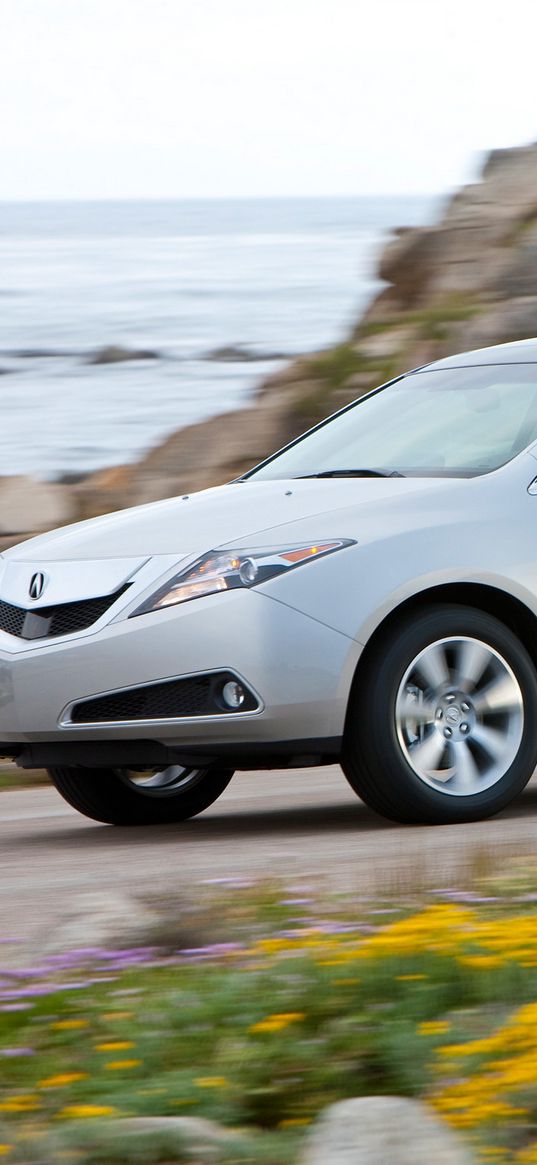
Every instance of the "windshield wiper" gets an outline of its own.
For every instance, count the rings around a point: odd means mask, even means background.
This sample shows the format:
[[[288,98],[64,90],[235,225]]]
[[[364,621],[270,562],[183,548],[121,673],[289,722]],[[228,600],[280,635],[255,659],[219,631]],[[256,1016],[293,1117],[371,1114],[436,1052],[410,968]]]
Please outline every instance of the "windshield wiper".
[[[349,468],[347,469],[337,469],[327,470],[316,473],[304,475],[300,475],[299,479],[347,478],[378,477],[382,478],[399,477],[405,477],[400,471],[394,470],[389,472],[375,469],[365,468]]]

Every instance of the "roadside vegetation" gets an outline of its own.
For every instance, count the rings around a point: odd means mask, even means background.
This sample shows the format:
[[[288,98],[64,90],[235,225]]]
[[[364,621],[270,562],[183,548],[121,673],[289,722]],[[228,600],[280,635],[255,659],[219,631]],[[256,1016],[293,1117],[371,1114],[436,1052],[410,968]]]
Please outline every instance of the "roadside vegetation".
[[[0,791],[49,784],[49,780],[46,773],[40,770],[31,770],[25,771],[18,768],[13,764],[4,764],[0,769]]]
[[[449,889],[407,896],[405,901],[372,901],[355,904],[345,897],[319,899],[308,887],[255,887],[242,883],[211,887],[211,900],[189,912],[189,946],[184,946],[180,920],[155,946],[124,950],[90,949],[45,957],[25,969],[0,971],[0,1153],[7,1162],[47,1161],[122,1162],[263,1162],[267,1165],[292,1165],[308,1126],[325,1106],[344,1097],[391,1094],[423,1098],[469,1140],[478,1161],[530,1163],[537,1159],[537,870],[514,864],[503,879],[487,876],[472,891]],[[116,1119],[149,1116],[203,1116],[228,1127],[236,1135],[206,1156],[193,1151],[175,1130],[117,1132]],[[218,942],[209,934],[212,916],[217,922]]]

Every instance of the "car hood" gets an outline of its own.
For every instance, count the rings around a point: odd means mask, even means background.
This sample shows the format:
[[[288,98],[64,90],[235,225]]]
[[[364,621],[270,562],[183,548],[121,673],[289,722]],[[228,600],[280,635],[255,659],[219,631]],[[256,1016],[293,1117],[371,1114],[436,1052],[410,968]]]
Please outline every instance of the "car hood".
[[[267,545],[278,538],[278,527],[287,526],[303,519],[318,519],[318,536],[352,535],[352,531],[335,528],[328,520],[331,514],[344,513],[359,530],[359,517],[375,510],[418,501],[417,497],[439,491],[449,493],[467,483],[458,479],[402,478],[373,478],[375,479],[246,481],[209,489],[181,498],[175,498],[121,511],[63,528],[29,540],[5,552],[3,558],[9,562],[32,563],[38,568],[45,563],[128,558],[141,562],[155,555],[182,557],[196,555],[226,544],[244,545],[247,538],[267,533]]]

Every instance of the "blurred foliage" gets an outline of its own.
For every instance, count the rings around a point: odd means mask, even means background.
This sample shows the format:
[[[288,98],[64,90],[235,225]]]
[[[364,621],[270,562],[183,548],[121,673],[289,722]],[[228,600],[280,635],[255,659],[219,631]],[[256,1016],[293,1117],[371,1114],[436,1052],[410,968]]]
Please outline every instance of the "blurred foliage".
[[[4,768],[0,767],[0,792],[4,789],[12,789],[50,784],[47,774],[41,770],[22,770],[13,765],[6,765]]]
[[[72,952],[14,974],[3,971],[0,982],[0,1114],[6,1126],[2,1135],[6,1160],[23,1161],[21,1145],[52,1136],[61,1140],[62,1154],[77,1150],[79,1160],[123,1165],[123,1161],[170,1161],[172,1132],[138,1140],[130,1157],[108,1118],[160,1115],[204,1116],[245,1134],[240,1143],[181,1157],[177,1133],[173,1160],[291,1163],[304,1130],[324,1106],[342,1098],[384,1093],[424,1098],[471,1140],[483,1160],[531,1160],[531,1144],[537,1137],[537,930],[535,865],[517,863],[512,878],[491,875],[473,891],[451,889],[413,903],[356,904],[345,898],[320,901],[307,894],[235,886],[228,889],[233,940],[181,952],[157,948],[129,951]]]

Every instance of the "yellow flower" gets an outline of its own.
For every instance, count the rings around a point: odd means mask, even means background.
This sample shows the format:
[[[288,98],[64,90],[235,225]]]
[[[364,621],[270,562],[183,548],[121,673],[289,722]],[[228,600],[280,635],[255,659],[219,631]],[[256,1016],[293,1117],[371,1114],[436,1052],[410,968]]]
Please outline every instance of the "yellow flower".
[[[277,1013],[268,1016],[263,1020],[250,1026],[249,1030],[253,1033],[263,1033],[279,1031],[283,1030],[291,1024],[303,1020],[305,1017],[304,1013]]]
[[[504,965],[504,959],[498,956],[490,955],[474,955],[470,956],[459,956],[458,961],[460,965],[470,969],[481,970],[488,970],[495,969]]]
[[[0,1113],[37,1113],[37,1110],[41,1108],[41,1104],[38,1101],[6,1100],[0,1104]]]
[[[65,1107],[58,1114],[59,1118],[72,1119],[78,1119],[113,1116],[117,1111],[114,1107],[88,1104],[80,1104]]]
[[[120,1071],[133,1069],[141,1065],[142,1061],[139,1059],[125,1059],[127,1060],[112,1061],[107,1063],[104,1067],[108,1070],[115,1070]]]
[[[517,1162],[524,1163],[524,1165],[533,1165],[533,1163],[537,1162],[537,1142],[534,1142],[528,1146],[517,1154],[516,1159]]]
[[[89,1074],[80,1072],[60,1074],[42,1080],[38,1082],[38,1087],[42,1089],[51,1089],[63,1087],[87,1078]]]
[[[82,1029],[88,1027],[89,1025],[87,1020],[79,1019],[69,1019],[58,1021],[51,1024],[51,1029],[60,1031]]]
[[[358,949],[357,953],[360,958],[377,959],[405,956],[421,956],[426,952],[441,955],[457,955],[474,935],[478,919],[477,915],[471,910],[450,904],[439,904],[427,908],[406,918],[400,919],[363,941]]]
[[[0,1103],[0,1111],[11,1113],[21,1113],[35,1111],[41,1107],[38,1097],[33,1095],[20,1095],[9,1100]]]
[[[11,1152],[13,1146],[3,1143],[5,1144],[0,1144],[0,1156],[5,1156],[9,1153]]]
[[[428,975],[420,973],[416,973],[414,974],[404,974],[395,976],[396,981],[406,982],[404,981],[418,981],[427,979]]]
[[[534,1088],[537,1077],[537,1004],[527,1004],[518,1009],[510,1019],[488,1038],[445,1047],[439,1051],[450,1058],[488,1056],[487,1061],[463,1080],[445,1087],[434,1099],[435,1105],[452,1124],[462,1128],[475,1127],[488,1121],[500,1122],[524,1115],[525,1110],[510,1103],[509,1097],[522,1094],[521,1099],[529,1088]]]
[[[212,1077],[201,1077],[194,1080],[195,1085],[200,1088],[223,1088],[227,1087],[228,1083],[227,1079],[222,1076],[216,1076]]]
[[[116,1041],[112,1042],[107,1042],[96,1045],[96,1051],[102,1052],[119,1051],[128,1050],[135,1047],[135,1043],[132,1041]]]
[[[432,1021],[428,1022],[423,1022],[418,1025],[418,1034],[425,1036],[433,1036],[445,1034],[449,1030],[451,1025],[448,1021]]]

